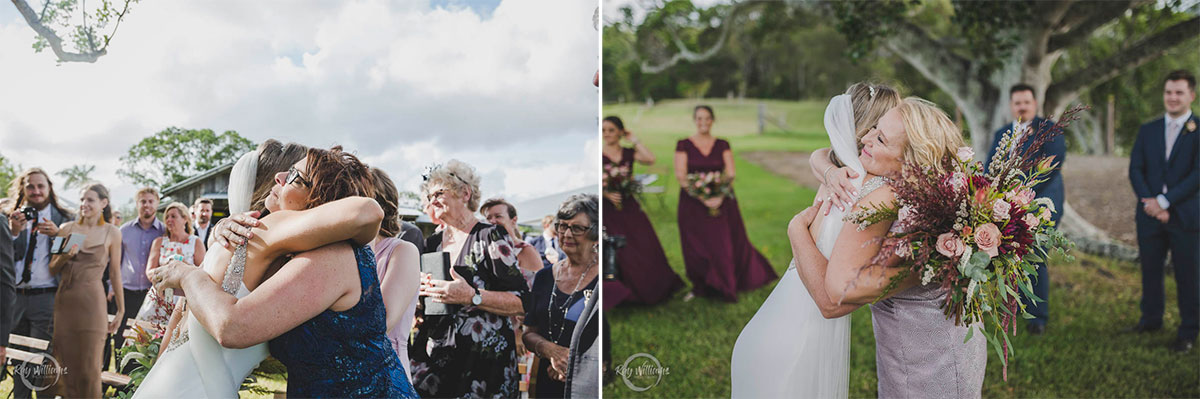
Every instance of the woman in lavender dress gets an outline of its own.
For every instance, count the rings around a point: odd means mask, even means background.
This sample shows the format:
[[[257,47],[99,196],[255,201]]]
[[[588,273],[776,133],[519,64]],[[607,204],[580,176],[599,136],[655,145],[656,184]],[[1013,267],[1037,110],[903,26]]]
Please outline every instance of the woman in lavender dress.
[[[414,325],[420,279],[419,251],[415,245],[397,237],[402,234],[401,221],[398,215],[398,191],[389,176],[379,168],[371,168],[371,176],[374,184],[375,198],[383,211],[384,217],[378,234],[371,246],[375,253],[378,277],[386,311],[387,335],[405,371],[405,376],[411,381],[408,347],[409,337]]]
[[[967,398],[980,397],[986,362],[986,348],[984,340],[977,336],[963,343],[969,330],[981,325],[958,326],[939,309],[948,292],[936,286],[922,286],[918,276],[914,275],[903,280],[887,294],[887,298],[871,305],[876,342],[876,361],[879,397]],[[823,314],[840,315],[877,299],[901,268],[877,267],[860,270],[880,249],[880,240],[891,228],[891,223],[877,223],[861,229],[849,222],[843,228],[828,258],[821,254],[809,229],[820,212],[818,203],[794,217],[788,229],[795,260],[805,286],[823,288],[825,295],[812,295]],[[860,160],[870,181],[898,175],[904,162],[912,161],[938,170],[943,155],[955,152],[963,143],[960,131],[941,110],[931,103],[917,98],[908,98],[881,118],[877,126],[864,136]],[[866,209],[875,203],[886,204],[896,201],[890,186],[885,185],[864,194],[855,205],[855,211]]]
[[[677,213],[681,241],[688,279],[693,283],[693,289],[686,299],[695,295],[718,298],[732,302],[736,301],[738,292],[758,288],[777,278],[777,274],[766,259],[749,241],[736,198],[732,196],[702,200],[691,196],[685,189],[681,188]],[[714,118],[712,108],[701,104],[693,110],[693,119],[697,128],[696,134],[677,142],[675,156],[675,174],[682,188],[688,184],[688,174],[700,172],[722,172],[726,180],[731,182],[735,174],[732,153],[728,142],[713,136],[710,131]]]

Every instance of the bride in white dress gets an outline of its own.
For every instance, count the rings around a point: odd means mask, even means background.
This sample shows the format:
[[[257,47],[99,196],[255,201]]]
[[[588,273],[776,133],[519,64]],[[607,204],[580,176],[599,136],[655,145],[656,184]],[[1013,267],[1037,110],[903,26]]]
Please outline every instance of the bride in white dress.
[[[732,398],[844,398],[848,396],[850,319],[847,315],[859,306],[849,304],[822,310],[813,299],[815,295],[827,295],[821,284],[806,288],[793,261],[770,295],[740,334],[734,347],[731,364],[732,384]],[[881,115],[899,102],[899,94],[887,87],[856,84],[844,94],[835,96],[827,107],[824,122],[834,154],[860,177],[850,180],[862,198],[875,187],[863,187],[863,178],[866,174],[859,160],[858,137],[872,126]],[[832,206],[829,214],[815,224],[818,250],[828,258],[844,223],[842,219],[846,211]],[[817,198],[829,195],[822,186]],[[867,186],[877,186],[883,180],[875,179]]]
[[[172,340],[134,393],[134,398],[184,397],[189,398],[220,398],[237,397],[242,382],[269,353],[265,342],[238,349],[223,347],[189,311],[174,329],[181,331]],[[278,252],[300,252],[301,248],[316,248],[329,243],[354,238],[357,231],[372,224],[356,222],[352,215],[361,213],[365,206],[378,206],[373,199],[353,197],[330,202],[309,210],[294,212],[273,226],[274,234],[259,234],[249,243],[251,256],[277,257],[282,255],[265,255],[269,246],[292,249]],[[272,259],[254,262],[247,268],[247,245],[239,245],[233,252],[215,245],[201,266],[216,282],[219,275],[223,291],[240,298],[250,294],[245,279],[253,279],[254,285],[263,280]],[[231,171],[228,194],[231,214],[235,215],[249,211],[258,173],[258,161],[265,145],[242,156]],[[267,207],[275,212],[279,207],[268,199]],[[270,177],[274,173],[262,173]]]
[[[183,321],[187,325],[175,327],[182,332],[172,339],[168,347],[154,365],[134,394],[133,398],[149,398],[172,397],[207,398],[235,397],[242,382],[268,354],[266,342],[242,349],[231,349],[222,347],[189,312]],[[249,211],[257,169],[258,151],[253,151],[242,156],[231,171],[228,193],[231,215]],[[218,275],[220,269],[225,268],[222,288],[239,298],[249,295],[249,291],[242,280],[245,264],[245,246],[239,246],[232,260],[227,257],[208,256],[200,266],[211,275]]]

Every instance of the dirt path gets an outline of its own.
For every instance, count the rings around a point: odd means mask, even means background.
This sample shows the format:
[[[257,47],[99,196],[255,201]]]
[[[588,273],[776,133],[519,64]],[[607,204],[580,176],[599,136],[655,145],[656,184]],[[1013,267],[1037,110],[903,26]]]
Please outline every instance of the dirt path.
[[[1128,158],[1069,154],[1063,170],[1065,181],[1067,199],[1078,213],[1097,227],[1107,232],[1116,240],[1136,246],[1136,236],[1134,220],[1135,197],[1128,179]],[[743,158],[763,167],[773,173],[786,177],[800,185],[815,188],[819,183],[810,170],[808,163],[809,153],[799,152],[758,151],[738,154]]]

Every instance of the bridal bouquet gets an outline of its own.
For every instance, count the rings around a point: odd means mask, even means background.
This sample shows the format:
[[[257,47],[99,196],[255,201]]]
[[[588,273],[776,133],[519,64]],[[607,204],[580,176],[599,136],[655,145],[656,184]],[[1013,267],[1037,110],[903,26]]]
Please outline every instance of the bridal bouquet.
[[[1083,107],[1077,107],[1063,114],[1063,119],[1052,126],[1042,126],[1037,134],[1025,134],[1017,140],[1013,129],[1005,133],[987,171],[981,162],[973,161],[974,153],[969,146],[961,148],[958,153],[943,159],[942,172],[910,163],[905,165],[903,176],[892,183],[896,199],[892,207],[878,206],[848,215],[847,219],[859,224],[860,229],[877,222],[895,220],[892,230],[884,239],[880,251],[866,267],[885,264],[893,255],[899,257],[902,271],[892,279],[884,294],[895,288],[900,281],[915,273],[920,276],[922,285],[936,284],[949,292],[942,306],[948,319],[953,316],[957,325],[969,326],[977,322],[984,324],[981,331],[1002,360],[1007,381],[1007,359],[1013,352],[1008,333],[1015,333],[1015,317],[1033,318],[1026,311],[1018,291],[1035,300],[1042,300],[1033,295],[1030,277],[1036,274],[1036,262],[1043,262],[1054,248],[1065,255],[1072,245],[1055,227],[1050,215],[1057,210],[1048,198],[1035,198],[1034,187],[1048,179],[1048,175],[1058,166],[1051,157],[1035,159],[1039,149],[1058,135]],[[972,328],[967,335],[968,341],[975,332]]]
[[[688,183],[684,188],[688,194],[702,201],[708,200],[714,198],[733,196],[733,190],[732,186],[721,171],[710,171],[708,172],[702,172],[690,173],[686,175]],[[710,208],[709,212],[711,216],[716,216],[720,214],[719,209]]]
[[[633,177],[631,168],[628,166],[612,164],[605,164],[603,172],[603,188],[604,192],[621,194],[623,196],[631,196],[641,192],[642,187],[640,183]],[[613,203],[617,210],[621,210],[621,205]]]

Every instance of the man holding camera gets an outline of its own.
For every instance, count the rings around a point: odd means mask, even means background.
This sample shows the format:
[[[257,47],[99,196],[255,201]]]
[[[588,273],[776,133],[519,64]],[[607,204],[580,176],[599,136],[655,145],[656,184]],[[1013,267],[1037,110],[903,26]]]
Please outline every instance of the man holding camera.
[[[31,168],[21,173],[13,182],[9,191],[14,203],[8,214],[8,225],[13,242],[16,290],[15,300],[11,306],[13,327],[12,333],[47,340],[52,339],[54,300],[58,280],[49,272],[50,252],[50,243],[59,230],[58,226],[74,219],[74,215],[63,208],[59,202],[47,173],[39,168]],[[24,384],[13,384],[13,398],[32,398],[32,391]]]

